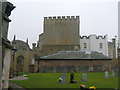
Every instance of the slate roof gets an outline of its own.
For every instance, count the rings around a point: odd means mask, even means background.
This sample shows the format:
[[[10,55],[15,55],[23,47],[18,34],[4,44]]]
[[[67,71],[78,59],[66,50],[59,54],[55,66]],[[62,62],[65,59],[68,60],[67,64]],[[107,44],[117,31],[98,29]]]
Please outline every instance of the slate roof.
[[[95,51],[90,52],[76,51],[62,51],[60,52],[59,52],[55,54],[44,56],[40,58],[43,59],[112,59],[106,56],[101,53],[99,53]]]

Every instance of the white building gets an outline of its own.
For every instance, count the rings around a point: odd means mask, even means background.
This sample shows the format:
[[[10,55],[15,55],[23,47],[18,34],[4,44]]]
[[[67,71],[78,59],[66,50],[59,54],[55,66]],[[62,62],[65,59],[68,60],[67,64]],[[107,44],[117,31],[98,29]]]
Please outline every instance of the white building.
[[[89,51],[87,52],[92,51],[96,51],[100,53],[102,53],[107,56],[108,56],[108,48],[107,35],[103,36],[96,36],[95,34],[91,34],[88,36],[80,36],[80,50],[83,51]]]

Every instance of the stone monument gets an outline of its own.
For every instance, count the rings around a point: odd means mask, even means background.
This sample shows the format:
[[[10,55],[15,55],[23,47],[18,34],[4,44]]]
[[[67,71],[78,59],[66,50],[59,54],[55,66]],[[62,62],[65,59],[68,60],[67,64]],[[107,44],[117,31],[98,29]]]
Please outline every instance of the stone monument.
[[[87,74],[82,74],[82,78],[81,82],[87,82]]]
[[[108,71],[105,71],[104,76],[104,78],[108,78]]]
[[[118,77],[118,68],[116,71],[116,77]]]
[[[0,0],[0,54],[2,54],[0,58],[0,89],[3,88],[8,88],[9,76],[10,64],[11,56],[11,52],[12,46],[9,40],[7,39],[8,33],[9,22],[11,22],[11,20],[9,18],[10,14],[11,16],[11,12],[15,7],[14,5],[9,2],[5,1],[7,0],[1,0],[3,1]]]
[[[60,81],[61,84],[66,84],[66,74],[60,74],[61,83]]]
[[[111,77],[114,77],[115,76],[114,71],[113,69],[111,72]]]

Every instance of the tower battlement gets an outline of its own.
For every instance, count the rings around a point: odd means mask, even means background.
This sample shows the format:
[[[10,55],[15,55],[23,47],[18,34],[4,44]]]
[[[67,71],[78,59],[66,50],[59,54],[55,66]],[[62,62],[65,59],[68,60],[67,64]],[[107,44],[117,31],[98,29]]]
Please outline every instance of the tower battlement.
[[[79,19],[79,16],[54,16],[52,17],[44,17],[44,20],[57,20],[62,19],[60,20],[65,19],[67,20],[68,19],[74,20]]]
[[[99,39],[106,39],[107,37],[107,35],[101,36],[100,34],[99,36],[93,35],[85,36],[87,35],[83,36],[80,36],[80,39],[90,39],[91,36],[94,36],[94,38]]]
[[[43,42],[45,46],[46,45],[79,45],[79,16],[53,16],[51,17],[44,17],[44,35],[45,41]]]

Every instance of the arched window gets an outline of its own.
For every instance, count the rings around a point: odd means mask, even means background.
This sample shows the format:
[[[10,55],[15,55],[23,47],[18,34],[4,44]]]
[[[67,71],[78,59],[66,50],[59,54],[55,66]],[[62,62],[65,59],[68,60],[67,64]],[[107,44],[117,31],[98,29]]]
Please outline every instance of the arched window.
[[[19,65],[23,65],[24,61],[24,57],[22,56],[18,56],[17,59],[17,64]]]

